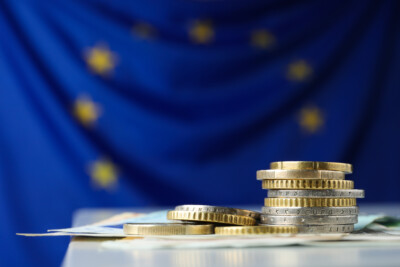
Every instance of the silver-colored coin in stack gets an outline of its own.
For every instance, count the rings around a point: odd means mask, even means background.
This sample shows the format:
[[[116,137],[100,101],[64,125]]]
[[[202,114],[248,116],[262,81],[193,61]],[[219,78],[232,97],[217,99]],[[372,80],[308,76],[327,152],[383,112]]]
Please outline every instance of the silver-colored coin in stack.
[[[269,170],[261,170],[257,171],[257,179],[262,181],[262,187],[269,190],[262,212],[260,219],[260,223],[264,225],[290,225],[298,227],[298,233],[348,233],[353,231],[355,222],[357,224],[359,210],[356,204],[356,199],[364,197],[364,190],[354,189],[354,182],[350,180],[345,180],[345,174],[352,174],[352,165],[344,163],[328,162],[294,161],[283,161],[281,162],[272,162]]]

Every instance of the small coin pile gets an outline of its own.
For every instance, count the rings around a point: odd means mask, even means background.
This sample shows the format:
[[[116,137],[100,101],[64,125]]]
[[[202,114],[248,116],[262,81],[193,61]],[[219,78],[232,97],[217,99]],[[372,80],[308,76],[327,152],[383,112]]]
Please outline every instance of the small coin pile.
[[[327,162],[292,161],[272,162],[269,170],[257,170],[257,179],[262,181],[262,189],[270,189],[261,213],[255,211],[233,208],[204,205],[180,205],[167,213],[167,219],[176,223],[134,224],[124,224],[124,233],[134,235],[204,235],[208,234],[225,235],[285,234],[306,233],[310,234],[329,233],[347,233],[353,231],[354,225],[358,219],[358,208],[356,204],[356,198],[364,198],[364,190],[354,189],[354,182],[350,180],[345,180],[345,175],[352,173],[352,165],[343,163]]]
[[[260,224],[270,226],[280,226],[289,225],[297,227],[299,233],[347,233],[353,231],[354,225],[358,219],[358,208],[356,205],[356,198],[364,198],[364,191],[360,190],[354,189],[354,182],[350,180],[345,180],[345,174],[352,174],[352,165],[343,163],[329,162],[288,161],[284,162],[271,162],[270,169],[257,171],[257,179],[262,181],[262,189],[268,189],[268,198],[265,198],[264,206],[260,218]]]

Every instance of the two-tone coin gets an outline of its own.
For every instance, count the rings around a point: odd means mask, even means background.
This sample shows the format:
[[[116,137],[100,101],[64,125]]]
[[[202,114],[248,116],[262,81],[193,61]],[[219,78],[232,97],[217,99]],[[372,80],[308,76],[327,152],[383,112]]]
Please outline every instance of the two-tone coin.
[[[283,216],[281,215],[288,216],[301,216],[320,215],[333,216],[356,215],[359,213],[359,209],[357,206],[343,207],[268,207],[264,206],[262,209],[262,213],[266,215]]]
[[[272,179],[292,179],[290,180],[299,179],[328,179],[341,180],[345,179],[345,173],[343,172],[334,171],[316,170],[257,170],[257,180]]]
[[[210,224],[194,224],[184,223],[180,224],[176,223],[164,223],[150,224],[132,223],[124,224],[123,229],[124,233],[128,235],[206,235],[214,233],[214,225]]]
[[[261,215],[261,223],[271,225],[316,225],[337,224],[342,225],[349,224],[353,224],[358,222],[358,215],[334,216],[319,215],[303,216],[281,216],[265,215]]]
[[[364,190],[355,189],[339,190],[334,190],[329,189],[325,190],[268,190],[268,197],[296,197],[319,198],[364,198]]]

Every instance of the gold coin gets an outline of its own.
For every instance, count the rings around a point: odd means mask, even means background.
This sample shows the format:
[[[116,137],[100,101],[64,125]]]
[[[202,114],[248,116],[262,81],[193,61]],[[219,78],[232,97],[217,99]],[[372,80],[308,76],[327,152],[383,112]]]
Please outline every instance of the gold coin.
[[[351,164],[335,162],[327,162],[307,161],[281,161],[277,162],[274,162],[270,163],[270,168],[272,169],[291,170],[320,170],[339,171],[344,172],[349,174],[352,173],[353,169]]]
[[[285,179],[275,180],[266,179],[262,181],[262,188],[265,189],[354,189],[354,182],[351,180],[341,180],[319,179],[295,180],[283,180]]]
[[[214,234],[214,225],[208,224],[194,224],[164,223],[148,224],[132,223],[124,224],[123,229],[124,233],[130,235],[199,235]]]
[[[342,180],[346,177],[344,172],[335,171],[313,170],[257,170],[257,180],[272,179],[337,179]]]
[[[265,206],[270,207],[341,207],[356,206],[356,198],[265,198]]]
[[[298,230],[299,229],[295,226],[280,226],[264,225],[261,225],[257,226],[240,226],[220,227],[216,227],[215,230],[215,234],[218,235],[251,235],[274,234],[296,234]]]
[[[237,215],[221,213],[211,212],[201,212],[179,211],[168,211],[167,215],[167,219],[171,220],[194,221],[206,222],[217,223],[227,224],[240,225],[252,225],[256,224],[256,220],[254,218],[246,216]]]

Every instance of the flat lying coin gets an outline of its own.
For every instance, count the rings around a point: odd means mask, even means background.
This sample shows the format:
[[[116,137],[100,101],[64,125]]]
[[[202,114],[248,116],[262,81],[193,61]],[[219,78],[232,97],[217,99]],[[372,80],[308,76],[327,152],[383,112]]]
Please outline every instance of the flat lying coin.
[[[123,229],[124,233],[130,235],[205,235],[214,233],[214,225],[208,224],[170,224],[166,223],[152,224],[141,224],[131,223],[129,224],[124,224]]]
[[[291,216],[297,215],[300,216],[307,215],[305,216],[314,215],[329,215],[333,216],[340,215],[340,216],[347,215],[356,215],[359,213],[359,209],[357,206],[347,207],[267,207],[263,206],[262,209],[262,213],[268,215],[276,215],[280,216],[284,215]]]
[[[350,180],[336,180],[324,179],[290,180],[272,180],[266,179],[262,181],[262,188],[265,189],[323,189],[354,189],[354,182]]]
[[[219,223],[223,224],[242,225],[252,225],[256,224],[256,220],[254,218],[247,216],[236,215],[230,214],[211,212],[201,212],[181,211],[177,211],[168,211],[167,215],[167,219],[171,220],[194,221],[202,222]]]
[[[261,215],[261,223],[271,225],[315,225],[338,224],[342,225],[347,224],[353,224],[358,222],[358,215],[342,216],[330,216],[322,215],[316,216],[318,215],[304,216],[279,216],[265,215]]]
[[[175,207],[175,211],[180,211],[201,212],[211,212],[228,214],[244,216],[248,216],[253,218],[255,219],[259,219],[260,215],[260,213],[255,211],[233,208],[215,206],[203,205],[181,205]]]
[[[318,198],[332,197],[347,198],[364,198],[364,190],[354,189],[351,189],[347,190],[268,190],[268,197],[297,197]]]
[[[274,162],[270,163],[270,167],[271,169],[294,170],[322,170],[339,171],[344,172],[349,174],[353,172],[351,164],[334,162],[326,162],[304,161],[281,161],[279,162]]]
[[[242,226],[220,227],[216,227],[215,230],[215,234],[218,235],[251,235],[274,234],[293,234],[297,233],[297,227],[295,226],[276,226],[265,225],[261,226]]]
[[[265,198],[265,206],[270,207],[335,207],[356,206],[356,199],[352,198]]]
[[[332,179],[341,180],[345,179],[345,172],[331,171],[309,170],[257,170],[257,180],[272,179],[292,179],[290,180],[297,179]]]
[[[354,225],[352,224],[348,224],[350,225],[315,225],[305,226],[307,225],[301,226],[297,226],[298,228],[298,233],[311,234],[319,234],[340,233],[349,233],[353,231],[354,229]]]

